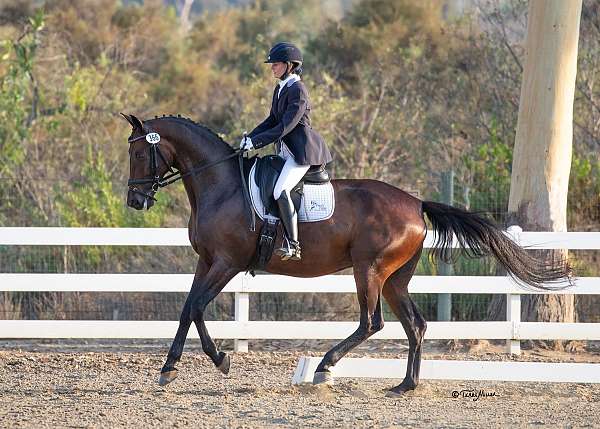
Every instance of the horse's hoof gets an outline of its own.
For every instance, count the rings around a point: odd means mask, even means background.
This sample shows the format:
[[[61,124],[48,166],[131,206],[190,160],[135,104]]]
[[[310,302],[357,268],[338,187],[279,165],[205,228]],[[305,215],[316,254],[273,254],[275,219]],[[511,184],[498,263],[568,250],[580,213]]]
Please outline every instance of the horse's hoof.
[[[409,392],[415,389],[416,386],[412,387],[412,386],[408,387],[400,385],[399,385],[387,391],[385,397],[392,398],[399,398],[404,396]]]
[[[313,379],[313,385],[318,385],[322,384],[326,385],[331,386],[334,384],[334,379],[330,371],[324,371],[322,372],[315,372]]]
[[[393,390],[388,390],[385,395],[385,397],[390,398],[398,398],[403,397],[406,392],[407,391],[401,391],[397,392]]]
[[[222,373],[226,375],[229,373],[230,367],[230,357],[226,353],[221,363],[217,367]]]
[[[164,386],[168,384],[177,378],[178,374],[178,369],[174,369],[166,372],[162,372],[159,379],[159,384],[160,386]]]

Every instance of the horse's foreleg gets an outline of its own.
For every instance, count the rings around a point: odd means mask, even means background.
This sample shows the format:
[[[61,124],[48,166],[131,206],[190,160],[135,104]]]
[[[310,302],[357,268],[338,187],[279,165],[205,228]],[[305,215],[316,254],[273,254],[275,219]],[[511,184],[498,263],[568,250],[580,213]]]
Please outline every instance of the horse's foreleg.
[[[190,317],[195,323],[201,342],[203,350],[209,357],[218,369],[225,374],[229,373],[230,360],[226,353],[218,351],[217,347],[209,334],[204,321],[204,313],[207,306],[222,290],[226,285],[239,271],[227,266],[219,264],[214,264],[209,273],[210,282],[206,281],[206,286],[199,290],[191,304]]]
[[[225,352],[219,351],[215,343],[210,336],[207,330],[203,317],[203,313],[202,311],[196,320],[194,321],[200,337],[203,349],[203,350],[209,357],[218,369],[224,374],[228,374],[230,366],[230,358]]]
[[[189,317],[190,299],[190,295],[189,293],[181,313],[178,329],[167,356],[167,359],[161,370],[161,375],[158,383],[163,386],[177,378],[177,370],[174,365],[180,360],[189,328],[191,324]]]
[[[201,342],[203,350],[219,370],[225,374],[229,373],[230,359],[226,353],[218,351],[218,349],[215,343],[209,334],[204,321],[204,312],[206,307],[218,294],[224,286],[217,291],[209,291],[200,297],[202,302],[195,316],[194,320]]]
[[[377,273],[368,267],[362,269],[355,267],[354,273],[357,286],[357,291],[361,315],[358,329],[352,334],[327,352],[318,366],[315,372],[313,380],[313,384],[333,384],[333,379],[330,370],[344,355],[383,328],[384,324],[381,306],[381,282],[378,277]]]
[[[194,298],[194,292],[203,285],[203,280],[209,271],[209,267],[201,258],[198,262],[194,279],[191,289],[187,297],[181,313],[177,332],[167,356],[167,359],[161,371],[159,382],[161,386],[169,383],[177,377],[177,370],[174,365],[180,360],[183,350],[186,338],[191,324],[190,311],[192,302]]]

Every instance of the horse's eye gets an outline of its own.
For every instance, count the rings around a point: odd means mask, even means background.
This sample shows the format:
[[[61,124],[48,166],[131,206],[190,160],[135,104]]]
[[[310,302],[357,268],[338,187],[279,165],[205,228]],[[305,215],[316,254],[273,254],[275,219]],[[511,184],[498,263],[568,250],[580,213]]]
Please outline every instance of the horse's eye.
[[[145,152],[143,151],[136,151],[135,154],[135,158],[138,159],[144,159],[145,157]]]

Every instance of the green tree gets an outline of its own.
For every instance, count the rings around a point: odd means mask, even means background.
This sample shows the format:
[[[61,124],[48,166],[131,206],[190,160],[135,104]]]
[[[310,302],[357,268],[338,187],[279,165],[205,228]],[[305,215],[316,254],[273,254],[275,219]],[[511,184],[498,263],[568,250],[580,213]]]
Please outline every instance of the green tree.
[[[11,176],[16,168],[23,162],[25,157],[24,142],[30,135],[30,127],[37,114],[37,84],[33,74],[33,63],[39,43],[39,34],[44,26],[43,14],[39,13],[30,19],[26,30],[16,41],[8,40],[3,40],[1,45],[0,58],[4,72],[0,79],[0,176]]]
[[[122,189],[115,190],[109,171],[104,159],[102,151],[95,153],[89,144],[86,162],[82,165],[81,178],[73,184],[73,190],[65,193],[57,188],[58,208],[61,222],[64,226],[77,227],[157,227],[162,226],[169,206],[168,193],[160,194],[163,201],[152,210],[147,212],[142,216],[127,208],[124,202],[124,193]]]

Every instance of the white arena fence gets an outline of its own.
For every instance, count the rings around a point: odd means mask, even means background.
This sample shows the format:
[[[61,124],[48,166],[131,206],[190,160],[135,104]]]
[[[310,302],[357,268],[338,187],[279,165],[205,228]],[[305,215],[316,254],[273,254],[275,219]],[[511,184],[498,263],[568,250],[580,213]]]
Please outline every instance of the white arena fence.
[[[505,339],[509,353],[520,354],[520,340],[536,339],[545,340],[600,340],[600,323],[564,323],[520,322],[521,295],[537,293],[584,294],[600,294],[600,277],[577,278],[575,287],[559,292],[537,292],[520,288],[507,277],[469,276],[414,276],[408,290],[413,293],[507,294],[507,320],[475,322],[429,322],[425,339]],[[272,275],[246,276],[239,274],[227,285],[223,292],[235,293],[235,321],[207,321],[207,327],[214,338],[235,340],[235,351],[248,351],[248,340],[263,339],[343,339],[356,330],[357,322],[303,321],[249,321],[249,295],[255,293],[355,293],[354,278],[348,275],[331,275],[309,279]],[[43,291],[66,292],[189,292],[194,274],[68,274],[0,273],[0,291],[18,292]],[[0,246],[44,245],[163,246],[189,246],[187,228],[12,228],[0,228]],[[0,338],[8,339],[41,338],[173,338],[178,326],[178,321],[4,320],[0,320]],[[516,241],[533,249],[600,249],[600,232],[513,232]],[[400,322],[387,322],[383,330],[371,337],[377,339],[406,339],[405,334]],[[429,232],[425,247],[431,247],[433,234]],[[196,329],[190,329],[190,337],[197,337]]]

